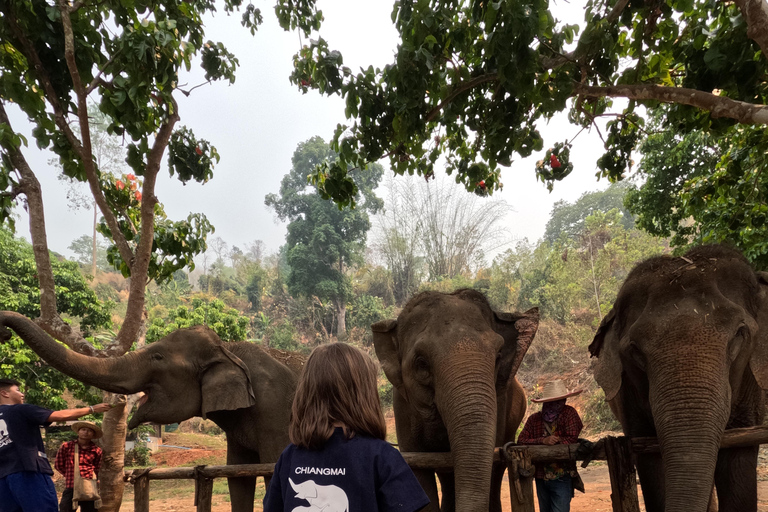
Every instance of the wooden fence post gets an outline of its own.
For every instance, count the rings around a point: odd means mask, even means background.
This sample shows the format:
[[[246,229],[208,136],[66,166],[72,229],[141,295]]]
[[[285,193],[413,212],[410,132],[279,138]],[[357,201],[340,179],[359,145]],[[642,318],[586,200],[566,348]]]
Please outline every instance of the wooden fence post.
[[[535,512],[535,508],[533,488],[533,476],[535,471],[531,460],[531,456],[526,447],[516,446],[512,443],[508,443],[504,448],[503,452],[507,461],[508,469],[508,476],[510,488],[511,510],[514,512]]]
[[[197,466],[195,469],[195,495],[194,504],[196,507],[197,512],[211,512],[212,508],[213,480],[212,478],[206,476],[204,472],[206,466]]]
[[[631,439],[624,437],[614,437],[610,436],[605,438],[605,450],[608,463],[612,494],[611,495],[613,512],[640,512],[637,490],[637,483],[634,463],[632,458]]]
[[[149,493],[150,489],[149,476],[149,472],[145,470],[136,470],[142,472],[136,475],[134,482],[134,512],[149,512],[150,495]]]

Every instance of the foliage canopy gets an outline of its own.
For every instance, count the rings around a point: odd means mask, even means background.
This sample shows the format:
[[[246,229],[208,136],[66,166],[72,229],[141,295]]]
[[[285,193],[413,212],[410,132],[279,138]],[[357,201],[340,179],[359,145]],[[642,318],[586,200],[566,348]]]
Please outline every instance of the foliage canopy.
[[[381,69],[370,67],[356,72],[343,65],[343,57],[320,36],[303,47],[295,57],[292,81],[304,91],[313,89],[345,98],[348,124],[338,126],[332,144],[340,159],[320,165],[311,176],[323,195],[343,204],[354,202],[355,185],[347,171],[387,157],[394,172],[433,176],[439,156],[445,156],[447,169],[469,190],[484,195],[501,187],[500,167],[510,165],[515,155],[525,157],[545,147],[537,124],[567,109],[576,132],[593,124],[598,117],[611,116],[604,141],[606,153],[598,159],[599,176],[620,180],[629,167],[631,152],[642,134],[643,122],[635,108],[670,103],[668,124],[717,132],[736,123],[764,127],[768,122],[768,58],[768,7],[763,0],[720,2],[709,0],[634,1],[630,0],[587,1],[584,28],[556,19],[545,0],[487,2],[476,0],[406,0],[395,3],[391,17],[401,38],[394,61]],[[536,167],[537,176],[549,186],[571,173],[570,150],[573,138],[552,144]],[[612,98],[629,98],[627,109],[611,112]]]

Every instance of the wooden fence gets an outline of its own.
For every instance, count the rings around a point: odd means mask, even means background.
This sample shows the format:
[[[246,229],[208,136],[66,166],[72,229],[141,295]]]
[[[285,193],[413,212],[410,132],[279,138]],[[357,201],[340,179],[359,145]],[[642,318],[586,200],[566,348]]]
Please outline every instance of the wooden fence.
[[[607,460],[611,484],[613,512],[640,512],[633,454],[659,452],[656,438],[605,437],[596,442],[589,453],[579,449],[579,445],[516,445],[510,442],[502,448],[495,448],[494,463],[505,464],[508,469],[512,512],[534,512],[533,473],[533,463],[550,461]],[[273,474],[275,464],[255,464],[250,465],[202,466],[191,468],[158,468],[136,469],[125,474],[125,480],[134,485],[134,512],[150,512],[150,480],[192,479],[196,482],[194,502],[197,512],[210,512],[214,478],[247,476],[268,477]],[[726,430],[720,448],[744,447],[768,443],[768,426]],[[451,469],[453,465],[450,453],[402,453],[405,460],[412,469]]]

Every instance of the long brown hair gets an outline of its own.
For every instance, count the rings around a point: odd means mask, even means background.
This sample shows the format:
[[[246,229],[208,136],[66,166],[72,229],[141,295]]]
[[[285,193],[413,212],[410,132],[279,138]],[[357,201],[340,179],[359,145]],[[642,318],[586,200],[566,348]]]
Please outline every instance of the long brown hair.
[[[333,435],[334,423],[342,423],[345,427],[345,434],[348,439],[358,433],[383,440],[386,436],[386,425],[381,409],[377,388],[377,367],[373,360],[359,349],[343,343],[332,343],[315,348],[308,358],[299,380],[293,403],[289,432],[290,441],[297,446],[312,449],[320,448]]]

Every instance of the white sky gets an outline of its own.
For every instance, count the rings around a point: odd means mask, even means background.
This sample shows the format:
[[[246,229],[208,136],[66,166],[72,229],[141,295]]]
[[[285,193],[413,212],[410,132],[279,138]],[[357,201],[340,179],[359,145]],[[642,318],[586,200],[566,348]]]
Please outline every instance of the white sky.
[[[322,97],[314,91],[305,95],[289,84],[288,77],[292,69],[292,56],[301,48],[298,33],[285,33],[278,26],[271,5],[259,1],[265,21],[253,38],[239,23],[240,15],[226,16],[223,12],[206,21],[206,38],[223,42],[240,60],[235,84],[216,83],[198,88],[188,97],[177,94],[182,124],[192,128],[197,137],[209,140],[219,151],[222,159],[215,169],[213,179],[203,186],[192,182],[185,186],[169,176],[165,163],[159,176],[156,193],[170,219],[180,220],[192,212],[204,212],[217,230],[214,235],[242,248],[255,239],[263,240],[269,253],[284,243],[286,229],[264,205],[265,194],[278,192],[281,179],[290,169],[292,155],[298,143],[318,134],[329,141],[337,124],[345,122],[343,100],[337,97]],[[541,154],[513,162],[512,166],[502,171],[503,191],[493,195],[507,201],[515,210],[507,218],[508,230],[516,237],[534,241],[541,237],[554,201],[562,199],[572,202],[584,192],[606,188],[607,180],[595,181],[596,161],[603,151],[601,139],[594,130],[580,135],[570,153],[575,171],[551,193],[535,179],[534,166]],[[393,0],[318,0],[326,18],[321,32],[331,48],[342,51],[345,64],[354,71],[367,66],[381,67],[392,61],[398,40],[391,18]],[[51,154],[38,151],[31,135],[31,127],[21,113],[12,109],[8,111],[15,129],[27,135],[31,146],[24,153],[42,185],[45,204],[49,248],[66,255],[73,254],[67,248],[72,240],[84,234],[91,235],[92,211],[70,211],[67,205],[65,188],[56,178],[57,170],[48,164]],[[546,147],[574,136],[578,130],[563,117],[540,127]],[[553,6],[554,16],[569,23],[583,20],[583,1]],[[27,217],[21,209],[16,232],[29,240]],[[194,77],[182,77],[181,82],[192,86],[202,82],[201,75],[193,68]]]

